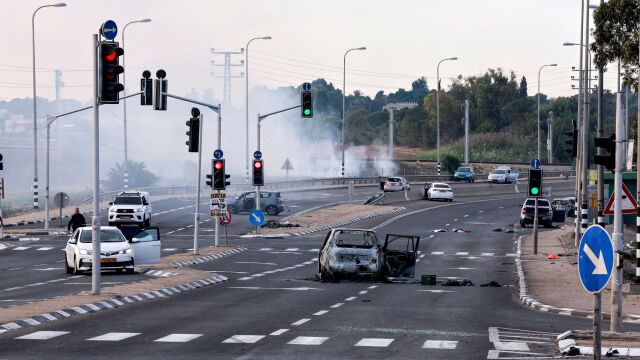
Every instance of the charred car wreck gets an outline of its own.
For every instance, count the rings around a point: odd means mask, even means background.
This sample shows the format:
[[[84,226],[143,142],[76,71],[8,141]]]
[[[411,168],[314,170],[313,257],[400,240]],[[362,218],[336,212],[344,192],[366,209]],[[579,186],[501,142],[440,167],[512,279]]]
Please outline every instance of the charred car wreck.
[[[318,262],[319,266],[318,271],[320,279],[325,280],[340,278],[363,278],[384,279],[400,277],[414,277],[419,237],[414,236],[387,234],[384,243],[379,243],[375,230],[347,229],[336,228],[331,230],[327,235],[319,254]]]

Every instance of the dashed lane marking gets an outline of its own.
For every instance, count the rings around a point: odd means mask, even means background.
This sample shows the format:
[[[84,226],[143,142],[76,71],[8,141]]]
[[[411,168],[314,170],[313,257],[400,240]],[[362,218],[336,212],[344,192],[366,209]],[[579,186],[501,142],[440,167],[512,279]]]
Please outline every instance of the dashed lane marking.
[[[15,338],[15,339],[30,340],[46,340],[50,339],[70,333],[67,331],[37,331],[26,335]]]
[[[154,340],[156,342],[160,342],[181,343],[188,342],[197,338],[203,336],[203,334],[171,334],[164,337]]]
[[[255,343],[259,341],[266,336],[262,335],[233,335],[233,336],[221,342],[224,343],[228,343],[239,344],[237,343],[250,344]]]
[[[458,252],[454,255],[461,256],[465,256],[469,255],[469,252]]]
[[[288,342],[287,344],[294,345],[322,345],[325,341],[329,339],[328,337],[315,337],[303,336],[299,336],[294,339]]]
[[[437,293],[450,293],[454,291],[442,290],[418,290],[418,292],[422,292]]]
[[[426,340],[422,346],[423,349],[439,349],[454,350],[457,346],[458,341],[448,341],[430,340]]]
[[[329,310],[322,310],[320,311],[319,311],[311,315],[317,316],[320,316],[325,314],[329,312]]]
[[[358,297],[349,297],[344,300],[346,301],[351,301],[356,299]]]
[[[301,319],[291,324],[291,325],[295,326],[299,326],[311,320],[310,318],[305,318]]]
[[[116,332],[113,332],[92,338],[87,339],[87,340],[92,341],[119,341],[139,335],[141,333],[136,333]]]
[[[333,308],[334,309],[339,307],[345,304],[343,303],[337,303],[335,304],[330,306],[330,308]]]
[[[290,330],[288,329],[281,329],[277,330],[269,334],[271,336],[278,336]]]
[[[394,340],[395,339],[381,338],[363,338],[357,342],[354,346],[363,347],[388,347]]]
[[[22,247],[16,247],[11,250],[17,251],[21,251],[26,250],[31,248],[29,247],[24,247],[20,246]]]
[[[174,248],[164,248],[166,249],[162,249],[162,251],[168,251],[166,252],[175,251],[178,249]]]
[[[433,251],[432,250],[431,255],[443,255],[444,253],[445,252],[437,251]]]
[[[41,247],[36,249],[38,251],[45,251],[53,249],[55,247]]]

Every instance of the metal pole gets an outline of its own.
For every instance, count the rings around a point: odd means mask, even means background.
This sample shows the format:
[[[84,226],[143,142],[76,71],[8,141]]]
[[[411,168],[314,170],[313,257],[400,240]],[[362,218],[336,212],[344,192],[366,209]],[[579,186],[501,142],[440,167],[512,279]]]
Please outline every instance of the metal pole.
[[[581,2],[581,13],[580,40],[579,74],[579,87],[578,100],[577,123],[580,135],[582,132],[582,122],[580,122],[582,111],[583,81],[582,83],[583,75],[583,62],[584,32],[583,33],[584,25],[585,5],[583,0]],[[580,170],[581,166],[582,146],[581,136],[578,134],[578,143],[576,165],[576,187],[575,191],[576,197],[576,208],[581,209],[581,202],[580,191],[581,181]],[[576,213],[575,226],[575,246],[578,248],[581,237],[580,218]]]
[[[390,116],[389,121],[389,156],[390,160],[394,160],[393,148],[394,128],[394,111],[393,109],[389,109]]]
[[[261,124],[260,126],[261,119],[260,114],[258,114],[257,121],[257,150],[260,151],[260,136]],[[260,186],[256,185],[255,188],[255,200],[256,210],[260,210]],[[256,234],[260,234],[260,226],[256,226]],[[262,168],[263,174],[263,180],[264,178],[264,167]],[[344,157],[344,152],[343,155]]]
[[[124,146],[124,161],[123,165],[124,177],[124,190],[128,189],[128,165],[127,167],[128,160],[127,137],[127,110],[126,103],[126,98],[123,102],[123,112]],[[125,35],[126,27],[132,23],[130,22],[123,27],[122,38],[122,49],[125,50]],[[126,96],[126,76],[125,78],[126,71],[122,73],[123,79],[123,84],[124,88],[123,92]],[[125,59],[126,51],[122,56],[123,68],[126,69],[125,64]]]
[[[49,229],[49,211],[50,207],[49,198],[50,192],[49,188],[50,184],[49,181],[50,159],[50,125],[49,118],[47,115],[46,124],[46,175],[45,198],[45,222],[44,229],[47,230]]]
[[[612,238],[614,251],[614,264],[611,282],[611,324],[610,331],[615,332],[622,332],[622,293],[623,271],[622,267],[614,266],[620,263],[621,259],[620,255],[623,249],[622,216],[622,176],[623,162],[622,143],[624,140],[623,135],[623,118],[621,93],[618,91],[616,103],[616,139],[615,143],[616,149],[614,187],[614,229]]]
[[[246,179],[246,184],[250,183],[249,182],[249,161],[250,163],[249,154],[249,125],[248,102],[248,80],[249,76],[248,71],[248,60],[249,44],[255,39],[250,39],[245,48],[245,116],[245,157],[246,173],[245,171]]]
[[[201,171],[202,149],[203,118],[203,114],[200,112],[199,119],[199,131],[198,164],[197,170],[196,193],[195,211],[194,220],[194,255],[198,255],[199,251],[199,235],[200,211]]]
[[[640,159],[640,132],[637,128],[637,136],[636,143],[637,148],[636,171],[636,182],[637,188],[636,201],[640,201],[640,165],[640,161],[637,160]],[[640,207],[638,207],[637,217],[636,221],[637,225],[636,230],[636,249],[638,249],[640,245]],[[636,251],[636,282],[638,282],[640,277],[640,251]],[[640,81],[638,81],[637,97],[638,105],[637,109],[638,113],[637,118],[637,124],[640,124]],[[639,57],[640,55],[640,40],[639,42]]]
[[[601,360],[601,292],[594,294],[593,324],[593,356],[594,360]]]
[[[99,295],[101,291],[100,287],[101,263],[100,225],[99,206],[99,115],[98,92],[98,59],[99,39],[97,34],[92,34],[93,63],[93,73],[94,77],[93,92],[93,111],[94,115],[93,130],[94,141],[93,152],[93,199],[92,234],[92,295]]]
[[[345,175],[345,152],[344,145],[345,133],[344,135],[345,129],[345,102],[346,80],[346,56],[350,50],[345,52],[343,59],[343,87],[342,96],[342,117],[341,140],[341,150],[342,154],[341,167],[341,176],[344,177]]]
[[[581,184],[582,199],[581,206],[581,221],[582,233],[587,229],[589,221],[588,216],[588,178],[589,158],[590,122],[590,110],[589,106],[590,102],[590,66],[589,37],[589,0],[587,0],[585,18],[585,27],[584,31],[585,41],[585,61],[584,68],[585,70],[583,94],[584,106],[583,112],[582,141]]]
[[[535,207],[533,225],[533,252],[535,256],[537,254],[538,246],[538,197],[536,197],[535,200]]]
[[[465,162],[468,166],[469,164],[469,100],[465,100]]]
[[[221,105],[219,104],[218,106],[220,110],[218,111],[217,122],[217,149],[221,149]],[[214,219],[215,224],[214,235],[215,233],[214,242],[214,246],[218,247],[220,244],[219,223],[219,219]],[[217,193],[220,193],[220,190],[218,190]],[[224,182],[227,179],[223,179]]]
[[[549,111],[548,116],[547,123],[548,121],[548,138],[547,140],[548,144],[547,148],[548,152],[548,163],[551,164],[553,163],[553,111]]]
[[[436,93],[437,111],[437,174],[439,177],[441,173],[440,154],[440,128],[439,105],[439,96],[440,88],[439,69],[440,63],[445,60],[442,60],[438,63],[437,68],[437,89]]]
[[[604,171],[602,165],[598,164],[597,167],[597,209],[598,217],[597,221],[599,225],[604,226],[605,221],[603,213],[604,209]],[[597,137],[604,137],[603,118],[603,68],[598,68],[598,84],[597,101],[598,105],[597,122]],[[603,155],[602,148],[598,147],[597,149],[597,155]],[[603,5],[603,0],[599,3]]]
[[[537,103],[537,158],[540,159],[540,75],[541,71],[544,66],[544,65],[540,67],[538,74],[538,82]]]
[[[34,23],[36,12],[43,7],[39,7],[32,15],[32,62],[33,84],[33,127],[34,125],[33,134],[34,156],[34,175],[33,192],[34,198],[33,207],[34,211],[39,209],[38,198],[38,187],[37,164],[37,114],[36,110],[37,108],[36,101],[37,103],[36,92],[36,82],[35,59],[35,36]]]

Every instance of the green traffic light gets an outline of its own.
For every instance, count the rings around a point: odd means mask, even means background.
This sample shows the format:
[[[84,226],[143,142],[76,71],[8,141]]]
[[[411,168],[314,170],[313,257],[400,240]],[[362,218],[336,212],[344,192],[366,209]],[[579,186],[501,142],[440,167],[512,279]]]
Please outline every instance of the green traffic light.
[[[536,187],[532,187],[531,190],[531,194],[533,195],[537,195],[539,193],[539,189]]]
[[[311,114],[311,110],[309,109],[305,109],[304,111],[304,115],[309,115]]]

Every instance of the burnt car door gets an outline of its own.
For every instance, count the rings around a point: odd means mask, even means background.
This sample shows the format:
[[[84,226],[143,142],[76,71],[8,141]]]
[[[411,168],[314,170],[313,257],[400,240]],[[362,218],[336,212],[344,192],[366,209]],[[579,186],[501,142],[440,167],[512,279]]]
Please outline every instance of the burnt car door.
[[[415,273],[415,267],[420,237],[418,236],[403,235],[387,234],[384,245],[382,249],[383,259],[383,267],[381,275],[385,277],[414,277]]]

